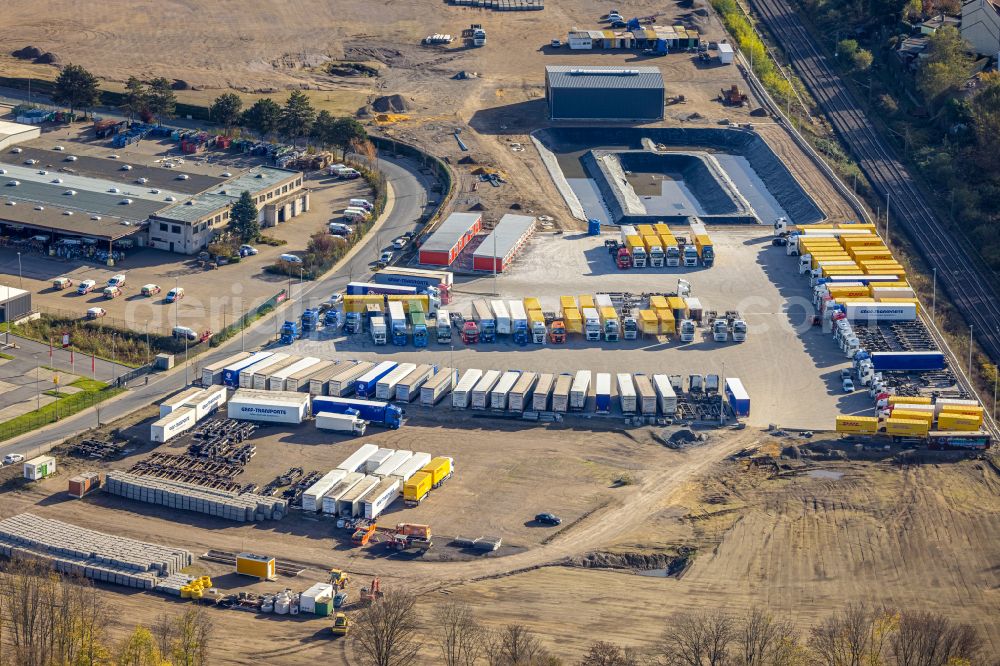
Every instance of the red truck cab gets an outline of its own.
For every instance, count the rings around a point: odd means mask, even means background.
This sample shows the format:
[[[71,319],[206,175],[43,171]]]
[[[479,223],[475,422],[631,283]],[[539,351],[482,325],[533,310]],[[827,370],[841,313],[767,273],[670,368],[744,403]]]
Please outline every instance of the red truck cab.
[[[552,344],[564,344],[566,341],[566,331],[564,322],[561,320],[556,320],[552,322],[549,331],[549,339]]]
[[[624,270],[632,268],[632,258],[627,248],[621,247],[618,251],[616,259],[616,263],[619,270]]]
[[[479,342],[479,329],[477,324],[471,320],[464,323],[462,330],[462,339],[464,344],[475,344]]]

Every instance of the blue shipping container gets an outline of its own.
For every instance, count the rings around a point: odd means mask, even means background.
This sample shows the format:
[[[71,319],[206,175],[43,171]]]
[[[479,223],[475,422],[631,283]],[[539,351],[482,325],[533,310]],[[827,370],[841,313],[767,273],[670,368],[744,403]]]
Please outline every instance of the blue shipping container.
[[[736,378],[727,378],[725,381],[725,392],[727,401],[734,414],[738,417],[744,418],[749,416],[750,412],[750,398],[740,379]]]
[[[239,385],[239,377],[242,370],[263,360],[271,356],[273,352],[259,352],[223,369],[222,380],[223,384],[232,388],[237,388]]]
[[[417,295],[417,288],[411,286],[380,284],[360,282],[349,282],[346,288],[346,294],[351,295],[381,294],[402,295]]]
[[[373,368],[361,377],[356,380],[355,387],[355,393],[359,398],[364,399],[374,395],[375,389],[378,381],[397,367],[397,363],[390,361],[384,361]]]
[[[939,351],[922,351],[918,352],[872,352],[870,357],[875,371],[889,370],[910,371],[929,371],[945,369],[945,361],[943,353]]]

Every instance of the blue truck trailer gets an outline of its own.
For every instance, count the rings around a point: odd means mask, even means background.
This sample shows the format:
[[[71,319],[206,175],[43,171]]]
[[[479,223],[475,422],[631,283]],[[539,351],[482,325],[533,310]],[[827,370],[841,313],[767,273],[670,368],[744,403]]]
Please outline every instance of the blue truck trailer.
[[[364,399],[374,395],[378,381],[397,367],[398,363],[390,361],[384,361],[374,367],[355,381],[355,393],[359,398]]]
[[[223,369],[222,376],[222,383],[227,386],[233,388],[238,388],[240,373],[245,369],[271,356],[273,352],[258,352],[233,364]]]
[[[362,399],[319,396],[312,399],[312,410],[314,416],[324,412],[338,414],[355,414],[360,418],[373,424],[382,426],[392,429],[398,429],[402,423],[403,411],[400,407],[387,403]]]
[[[736,417],[741,418],[749,417],[750,411],[750,398],[740,379],[736,378],[725,378],[725,390],[726,400]]]
[[[366,295],[370,294],[399,295],[415,295],[421,292],[416,287],[404,285],[358,282],[349,282],[344,293],[348,295]]]

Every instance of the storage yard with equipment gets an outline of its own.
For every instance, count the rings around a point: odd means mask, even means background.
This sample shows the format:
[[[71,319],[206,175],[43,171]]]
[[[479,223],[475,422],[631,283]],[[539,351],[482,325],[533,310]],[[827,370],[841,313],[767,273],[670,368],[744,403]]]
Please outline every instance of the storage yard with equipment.
[[[181,144],[151,138],[124,146],[118,163],[106,141],[62,128],[31,139],[24,149],[51,161],[63,158],[62,142],[81,156],[72,163],[103,162],[103,178],[133,181],[147,172],[170,181],[133,202],[117,204],[120,194],[59,182],[59,200],[89,206],[91,194],[113,195],[97,232],[146,235],[157,249],[136,249],[122,300],[103,297],[103,283],[120,269],[0,247],[0,271],[7,286],[20,279],[41,311],[105,301],[110,318],[137,318],[155,329],[218,329],[285,289],[262,319],[172,369],[131,376],[120,400],[137,399],[132,413],[119,419],[81,414],[82,432],[48,451],[0,443],[0,559],[22,553],[91,579],[116,610],[109,632],[117,639],[162,613],[204,607],[214,623],[211,663],[360,664],[355,640],[362,610],[389,590],[416,593],[417,634],[423,650],[416,664],[438,664],[435,610],[450,601],[466,602],[489,629],[521,623],[566,663],[578,663],[595,639],[643,649],[651,647],[675,612],[740,613],[761,606],[803,634],[848,603],[885,603],[902,610],[931,610],[978,629],[990,654],[1000,654],[1000,481],[991,403],[975,399],[956,358],[931,323],[932,309],[883,224],[870,224],[850,199],[849,186],[831,181],[746,77],[741,55],[706,0],[624,3],[624,17],[582,0],[304,1],[250,9],[234,1],[167,3],[168,21],[135,20],[135,3],[111,0],[62,24],[36,18],[61,3],[15,0],[0,34],[16,48],[31,41],[122,82],[143,68],[186,84],[177,101],[210,102],[219,93],[236,89],[248,106],[265,95],[281,103],[292,88],[306,91],[317,108],[358,119],[369,135],[397,139],[441,160],[402,158],[381,142],[378,154],[390,179],[385,218],[325,275],[291,277],[262,271],[283,253],[300,251],[315,231],[323,241],[369,219],[371,191],[361,179],[340,181],[343,166],[283,171],[273,160],[206,151],[165,176],[157,169]],[[203,201],[232,196],[246,182],[309,190],[284,210],[302,213],[262,231],[286,241],[236,264],[205,269],[193,257],[176,258],[201,236],[155,241],[157,215],[199,218]],[[1,189],[27,202],[50,175],[23,164],[29,155],[0,148],[0,165],[25,182]],[[0,54],[0,75],[47,75],[40,67]],[[153,224],[140,229],[108,220],[131,205]],[[99,289],[76,296],[81,278],[96,279]],[[188,298],[168,304],[166,291],[186,287]],[[32,349],[35,373],[48,350]]]

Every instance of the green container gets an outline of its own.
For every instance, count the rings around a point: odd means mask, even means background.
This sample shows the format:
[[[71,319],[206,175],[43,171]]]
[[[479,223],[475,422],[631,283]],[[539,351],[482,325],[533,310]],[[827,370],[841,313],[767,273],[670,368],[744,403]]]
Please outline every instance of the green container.
[[[318,599],[315,603],[315,614],[319,616],[329,616],[331,612],[332,601],[318,601]]]

